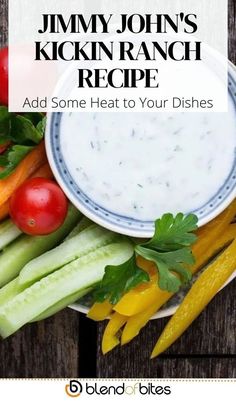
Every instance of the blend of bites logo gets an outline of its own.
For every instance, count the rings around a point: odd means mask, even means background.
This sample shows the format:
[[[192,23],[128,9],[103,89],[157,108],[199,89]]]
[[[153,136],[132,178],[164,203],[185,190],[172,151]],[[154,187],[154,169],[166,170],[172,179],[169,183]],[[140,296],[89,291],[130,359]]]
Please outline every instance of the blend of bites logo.
[[[83,384],[77,380],[70,380],[68,384],[66,384],[65,389],[66,394],[70,397],[79,397],[83,394],[90,395],[102,395],[100,396],[109,395],[130,395],[128,396],[137,395],[171,395],[171,386],[161,386],[150,382],[143,384],[142,382],[138,382],[134,384],[127,384],[124,382],[118,385],[108,385],[110,386],[100,384],[97,382],[86,382]]]
[[[70,381],[67,385],[66,383],[65,390],[66,394],[70,397],[79,397],[81,394],[83,390],[82,384],[79,381],[75,380],[70,380]]]

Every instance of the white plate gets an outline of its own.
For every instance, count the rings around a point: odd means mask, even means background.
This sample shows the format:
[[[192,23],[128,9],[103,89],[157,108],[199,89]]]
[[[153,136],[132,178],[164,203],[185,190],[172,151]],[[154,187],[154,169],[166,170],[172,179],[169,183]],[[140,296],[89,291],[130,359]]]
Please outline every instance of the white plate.
[[[166,307],[163,308],[152,317],[152,319],[157,319],[167,317],[172,315],[175,313],[179,306],[181,301],[184,297],[186,293],[186,292],[182,291],[184,292],[180,292],[170,300],[172,301],[167,303]],[[87,314],[89,310],[89,308],[82,305],[78,303],[75,303],[68,307],[70,308],[77,311],[82,313]],[[236,271],[235,271],[225,284],[220,290],[220,291],[224,288],[232,281],[236,278]],[[178,299],[178,301],[176,304],[176,299]]]

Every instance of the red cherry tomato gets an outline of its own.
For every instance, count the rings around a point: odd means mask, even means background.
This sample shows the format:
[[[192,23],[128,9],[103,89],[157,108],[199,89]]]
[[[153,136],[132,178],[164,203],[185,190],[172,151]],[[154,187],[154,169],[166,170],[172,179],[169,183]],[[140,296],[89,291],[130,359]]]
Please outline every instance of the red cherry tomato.
[[[6,47],[2,49],[0,49],[0,104],[3,105],[8,106],[8,48]]]
[[[16,191],[10,199],[10,215],[14,223],[24,232],[31,235],[45,235],[55,231],[62,225],[65,219],[68,207],[68,202],[61,188],[53,181],[42,178],[32,178],[23,183]]]

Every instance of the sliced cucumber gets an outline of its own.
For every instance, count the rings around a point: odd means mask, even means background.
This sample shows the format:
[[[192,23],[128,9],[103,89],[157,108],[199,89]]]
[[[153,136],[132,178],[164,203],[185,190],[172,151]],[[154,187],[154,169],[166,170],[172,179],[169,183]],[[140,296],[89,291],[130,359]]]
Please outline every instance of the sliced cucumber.
[[[92,288],[88,288],[80,291],[63,299],[48,309],[30,322],[33,322],[40,321],[52,316],[70,305],[70,304],[74,303],[92,290]]]
[[[76,227],[74,228],[64,240],[65,241],[69,240],[75,236],[80,233],[85,229],[93,224],[93,222],[88,219],[89,218],[83,217]]]
[[[44,253],[57,245],[73,228],[77,223],[81,215],[79,211],[74,206],[70,205],[66,219],[63,225],[56,231],[50,235],[42,236],[32,236],[22,235],[8,246],[4,250],[0,255],[0,287],[4,286],[8,282],[16,277],[24,266],[32,259]]]
[[[6,220],[0,224],[0,251],[18,237],[23,234],[9,218],[8,220]]]
[[[104,270],[107,265],[118,265],[123,263],[129,259],[133,253],[133,245],[128,241],[119,241],[121,242],[111,244],[101,248],[93,252],[70,263],[64,267],[45,277],[28,288],[16,296],[11,300],[0,308],[0,335],[4,338],[12,334],[28,322],[32,320],[60,301],[67,297],[94,285],[101,280],[104,274]]]
[[[24,286],[30,283],[32,283],[38,280],[59,268],[78,258],[79,258],[101,247],[112,243],[119,235],[109,231],[95,224],[93,224],[85,229],[79,234],[64,242],[57,247],[38,257],[32,260],[27,264],[25,266],[20,273],[19,278],[19,284]]]
[[[0,307],[7,302],[12,299],[18,294],[22,291],[22,289],[20,290],[18,282],[18,277],[13,280],[0,289]]]

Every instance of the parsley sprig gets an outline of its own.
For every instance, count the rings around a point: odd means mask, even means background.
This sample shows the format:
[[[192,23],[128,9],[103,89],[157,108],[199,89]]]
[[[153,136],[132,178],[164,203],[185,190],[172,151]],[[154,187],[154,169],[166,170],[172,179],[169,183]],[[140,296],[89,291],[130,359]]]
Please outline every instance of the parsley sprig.
[[[107,266],[105,270],[105,274],[101,283],[99,287],[95,290],[94,294],[97,301],[101,302],[107,299],[113,304],[116,304],[124,294],[141,283],[149,281],[149,275],[144,271],[137,266],[135,254],[128,261],[118,266]]]
[[[36,145],[42,140],[44,135],[46,118],[40,113],[26,113],[19,115],[14,113],[10,113],[6,107],[0,105],[0,144],[10,143],[10,144],[6,151],[0,157],[0,167],[4,169],[0,169],[0,180],[11,174],[20,162],[32,149]]]
[[[181,286],[191,280],[192,275],[188,267],[195,262],[190,246],[196,241],[197,237],[193,232],[197,229],[197,224],[198,220],[195,214],[191,214],[184,216],[181,212],[174,217],[171,213],[163,214],[162,218],[156,220],[155,225],[155,233],[151,240],[135,246],[133,257],[125,263],[118,266],[106,266],[104,277],[94,293],[95,300],[101,302],[108,299],[112,304],[116,304],[125,293],[140,284],[149,281],[149,277],[147,273],[137,266],[136,260],[136,256],[139,255],[145,259],[154,262],[158,271],[158,283],[160,288],[169,292],[177,292]]]

